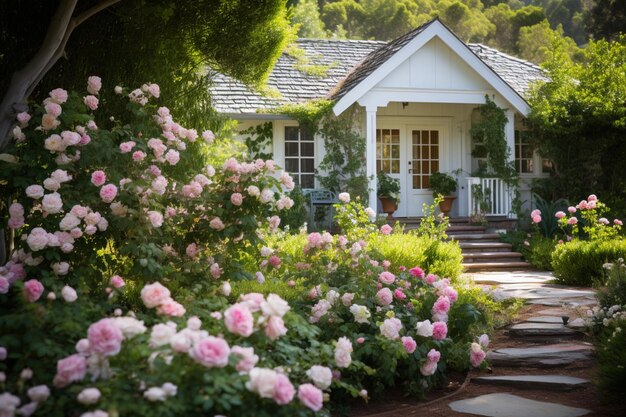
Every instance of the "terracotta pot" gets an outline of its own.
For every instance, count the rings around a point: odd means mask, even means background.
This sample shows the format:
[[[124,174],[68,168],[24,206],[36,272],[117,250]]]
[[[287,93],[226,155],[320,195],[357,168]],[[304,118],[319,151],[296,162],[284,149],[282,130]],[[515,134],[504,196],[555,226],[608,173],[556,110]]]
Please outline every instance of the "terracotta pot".
[[[457,198],[454,196],[444,196],[443,199],[439,204],[440,211],[447,217],[449,217],[449,214],[452,208],[453,201]]]
[[[386,213],[387,215],[387,220],[392,220],[393,218],[393,214],[397,209],[397,202],[395,199],[388,197],[379,196],[379,198],[381,202],[382,207],[382,211]]]

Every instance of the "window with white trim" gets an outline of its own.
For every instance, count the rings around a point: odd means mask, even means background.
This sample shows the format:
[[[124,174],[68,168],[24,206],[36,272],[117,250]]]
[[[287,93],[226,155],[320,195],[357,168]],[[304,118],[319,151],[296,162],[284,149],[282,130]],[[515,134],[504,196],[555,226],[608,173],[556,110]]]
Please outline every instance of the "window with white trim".
[[[534,173],[534,149],[528,137],[524,131],[515,130],[515,165],[517,173]]]
[[[301,127],[297,126],[285,126],[285,139],[284,143],[285,149],[285,169],[293,178],[295,183],[304,189],[311,188],[315,188],[315,147],[314,136]]]

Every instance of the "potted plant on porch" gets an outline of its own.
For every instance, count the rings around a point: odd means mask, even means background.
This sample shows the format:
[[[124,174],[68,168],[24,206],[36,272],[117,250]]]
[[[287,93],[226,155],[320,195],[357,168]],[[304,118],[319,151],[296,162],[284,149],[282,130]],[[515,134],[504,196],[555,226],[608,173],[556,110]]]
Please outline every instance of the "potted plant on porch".
[[[400,183],[398,179],[391,177],[382,171],[378,173],[377,190],[377,195],[381,202],[383,212],[387,213],[387,219],[392,220],[392,215],[397,209],[399,199],[400,187]]]
[[[457,197],[452,195],[457,190],[457,183],[455,178],[447,173],[436,172],[430,175],[430,187],[435,198],[440,195],[444,198],[439,204],[440,211],[446,216],[449,217],[449,213],[451,210],[453,202]]]

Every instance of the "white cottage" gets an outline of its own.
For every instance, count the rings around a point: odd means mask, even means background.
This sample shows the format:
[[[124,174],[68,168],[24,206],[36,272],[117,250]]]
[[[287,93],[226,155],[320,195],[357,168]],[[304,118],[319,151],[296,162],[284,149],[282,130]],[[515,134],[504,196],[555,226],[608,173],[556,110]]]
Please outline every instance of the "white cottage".
[[[212,90],[214,107],[221,113],[238,120],[242,129],[270,121],[274,125],[272,150],[276,162],[287,169],[303,189],[318,187],[314,172],[325,153],[322,138],[308,136],[295,120],[270,112],[287,103],[300,103],[319,98],[328,98],[334,101],[333,111],[337,116],[355,107],[361,115],[361,126],[354,126],[366,139],[367,164],[366,169],[370,182],[369,206],[377,207],[376,174],[381,170],[401,181],[401,200],[395,217],[412,217],[421,215],[422,202],[433,202],[429,181],[430,173],[462,170],[458,180],[457,201],[451,214],[462,218],[473,213],[471,185],[482,183],[490,192],[490,215],[512,217],[510,193],[499,179],[471,178],[480,161],[472,155],[472,149],[481,144],[472,143],[469,131],[479,105],[484,104],[486,94],[500,107],[507,110],[506,139],[520,176],[522,201],[528,206],[530,199],[529,184],[531,179],[548,175],[549,164],[538,156],[521,133],[523,119],[530,110],[524,97],[533,81],[546,80],[542,70],[535,65],[479,44],[465,44],[437,18],[390,42],[351,40],[322,40],[300,39],[296,42],[311,63],[327,66],[328,70],[322,77],[301,70],[297,60],[285,52],[279,59],[268,80],[268,89],[278,91],[279,95],[265,96],[222,74],[216,74]]]

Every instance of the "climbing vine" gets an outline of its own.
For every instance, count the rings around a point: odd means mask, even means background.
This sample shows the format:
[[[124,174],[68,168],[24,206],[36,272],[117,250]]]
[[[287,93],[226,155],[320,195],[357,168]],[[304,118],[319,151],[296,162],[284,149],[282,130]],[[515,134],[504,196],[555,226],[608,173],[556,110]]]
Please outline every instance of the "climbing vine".
[[[273,155],[271,151],[267,152],[271,147],[273,139],[273,126],[271,122],[267,122],[262,124],[251,127],[242,131],[241,135],[249,135],[243,140],[247,148],[249,156],[254,159],[264,159],[262,160],[272,159]]]
[[[508,121],[504,109],[500,108],[489,96],[485,96],[486,103],[479,107],[481,117],[480,121],[472,125],[470,132],[472,139],[483,144],[486,155],[487,166],[479,175],[495,176],[502,179],[515,193],[513,201],[513,209],[518,215],[521,211],[521,201],[519,191],[519,177],[515,168],[514,163],[510,161],[510,151],[507,145],[505,133],[505,126]],[[473,151],[472,156],[476,157],[484,155],[478,155]]]
[[[299,125],[310,133],[313,134],[317,133],[322,119],[330,114],[334,102],[322,99],[302,103],[284,104],[273,111],[274,113],[286,115],[295,120],[298,121]]]

